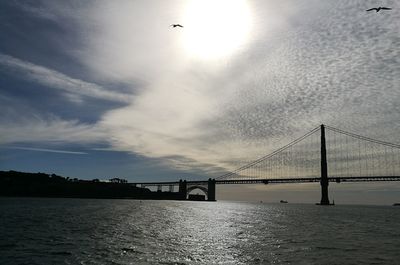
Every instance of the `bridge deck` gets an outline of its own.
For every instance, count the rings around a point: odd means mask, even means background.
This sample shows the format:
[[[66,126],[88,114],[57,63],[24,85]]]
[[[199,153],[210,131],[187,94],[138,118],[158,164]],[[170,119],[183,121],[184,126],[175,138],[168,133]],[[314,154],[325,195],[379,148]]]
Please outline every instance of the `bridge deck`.
[[[320,182],[320,178],[311,177],[313,178],[286,178],[264,179],[247,179],[215,180],[216,184],[272,184],[295,183],[301,183]],[[338,182],[336,183],[345,182],[363,182],[386,181],[400,181],[400,176],[367,176],[363,177],[328,177],[329,182]],[[146,182],[130,183],[128,184],[135,185],[156,186],[160,185],[164,186],[173,185],[178,185],[180,181],[170,181],[168,182]],[[208,180],[196,180],[194,181],[187,181],[188,184],[197,184],[204,185],[208,183]]]

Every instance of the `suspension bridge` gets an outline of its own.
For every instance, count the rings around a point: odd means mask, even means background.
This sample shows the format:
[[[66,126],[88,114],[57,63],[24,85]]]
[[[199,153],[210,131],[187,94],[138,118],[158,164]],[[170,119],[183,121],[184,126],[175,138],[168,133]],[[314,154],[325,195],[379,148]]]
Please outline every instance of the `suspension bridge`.
[[[167,182],[151,182],[131,183],[132,185],[144,187],[156,186],[158,191],[162,191],[164,187],[168,187],[170,192],[174,192],[175,186],[179,187],[178,192],[184,200],[192,190],[199,189],[203,191],[209,201],[216,201],[216,184],[267,184],[319,182],[321,187],[321,199],[319,205],[330,205],[328,193],[329,181],[338,183],[345,182],[388,181],[400,181],[400,145],[370,138],[325,125],[320,125],[309,132],[273,152],[214,179],[191,181],[182,180]]]

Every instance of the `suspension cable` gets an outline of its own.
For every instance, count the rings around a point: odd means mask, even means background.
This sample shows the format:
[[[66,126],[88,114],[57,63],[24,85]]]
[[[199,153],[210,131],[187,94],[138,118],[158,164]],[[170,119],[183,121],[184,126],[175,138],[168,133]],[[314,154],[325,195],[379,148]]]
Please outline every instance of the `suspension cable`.
[[[227,173],[216,178],[217,180],[220,179],[232,176],[243,170],[247,169],[261,162],[278,154],[289,148],[294,145],[308,137],[318,131],[319,131],[320,127],[320,125],[309,132],[286,145],[276,150],[271,153],[256,160],[236,169],[233,171]]]
[[[349,132],[345,131],[329,126],[325,125],[325,128],[338,133],[344,134],[351,137],[367,141],[383,145],[395,148],[400,148],[400,145],[375,139],[364,136],[359,135]]]

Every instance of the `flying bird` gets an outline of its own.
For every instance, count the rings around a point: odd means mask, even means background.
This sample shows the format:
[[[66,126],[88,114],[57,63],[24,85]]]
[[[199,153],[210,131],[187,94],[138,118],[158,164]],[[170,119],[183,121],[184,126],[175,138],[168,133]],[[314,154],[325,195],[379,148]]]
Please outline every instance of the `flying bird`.
[[[180,24],[171,24],[170,26],[174,28],[177,27],[181,27],[182,28],[184,27]]]
[[[380,7],[376,8],[372,8],[365,11],[369,11],[376,10],[376,12],[379,12],[381,10],[390,10],[393,8],[383,7]]]

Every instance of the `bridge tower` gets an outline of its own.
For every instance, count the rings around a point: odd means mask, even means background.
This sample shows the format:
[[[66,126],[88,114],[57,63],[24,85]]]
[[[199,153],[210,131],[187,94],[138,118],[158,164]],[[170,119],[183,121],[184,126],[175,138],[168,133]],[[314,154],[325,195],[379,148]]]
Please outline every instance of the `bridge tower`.
[[[213,179],[209,178],[208,181],[208,201],[216,201],[216,195],[215,197],[216,191],[216,183],[215,179]]]
[[[320,182],[321,186],[321,198],[320,205],[328,205],[330,204],[328,196],[328,187],[329,183],[328,176],[327,162],[326,151],[325,128],[325,127],[322,123],[321,128],[321,178]]]
[[[187,184],[186,180],[184,180],[180,179],[179,184],[179,192],[181,200],[186,200],[187,192]]]

